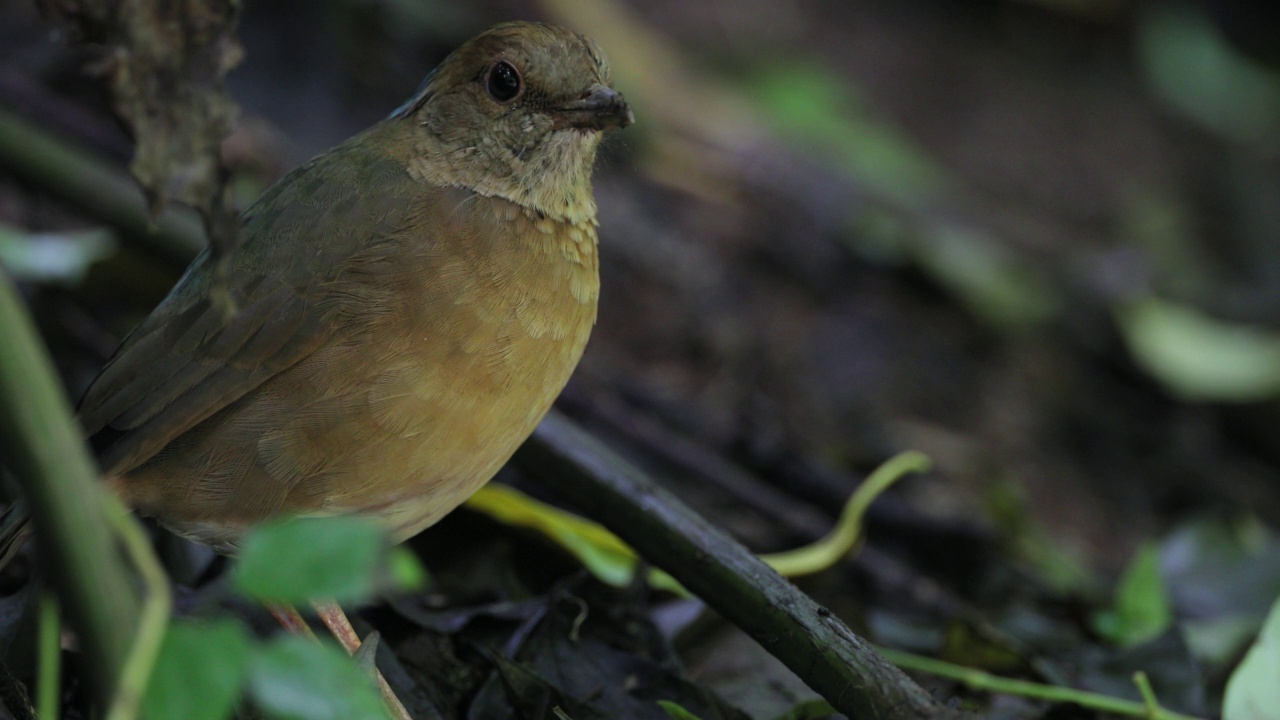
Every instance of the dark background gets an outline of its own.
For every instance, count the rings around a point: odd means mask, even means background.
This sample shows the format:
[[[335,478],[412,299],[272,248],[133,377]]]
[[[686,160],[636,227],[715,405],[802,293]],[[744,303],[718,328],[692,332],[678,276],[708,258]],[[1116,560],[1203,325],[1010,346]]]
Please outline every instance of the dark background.
[[[336,0],[313,3],[250,1],[239,24],[246,57],[228,80],[242,117],[222,148],[242,206],[285,171],[388,114],[449,50],[494,21],[537,18],[581,28],[604,46],[638,123],[610,140],[597,173],[603,285],[599,328],[560,407],[650,469],[759,552],[790,547],[820,535],[857,479],[898,450],[920,449],[935,459],[935,472],[906,482],[878,507],[866,552],[807,588],[880,643],[899,642],[981,664],[974,640],[954,640],[955,627],[999,627],[1018,661],[993,668],[1128,692],[1122,649],[1092,619],[1110,606],[1115,582],[1143,544],[1154,543],[1178,622],[1137,665],[1177,664],[1161,698],[1174,707],[1213,715],[1227,674],[1280,587],[1274,527],[1280,517],[1280,83],[1277,26],[1248,3],[1147,3],[1100,0],[839,2],[754,0],[470,3]],[[127,245],[56,245],[93,224],[7,178],[0,167],[0,257],[18,277],[74,396],[124,335],[163,295],[179,271]],[[102,85],[84,68],[93,51],[72,45],[23,1],[0,1],[0,103],[123,167],[132,151]],[[773,671],[737,668],[722,636],[682,647],[693,672],[720,688]],[[85,277],[70,279],[57,259],[98,256]],[[30,269],[42,248],[55,257],[52,275]],[[457,530],[458,518],[426,535]]]

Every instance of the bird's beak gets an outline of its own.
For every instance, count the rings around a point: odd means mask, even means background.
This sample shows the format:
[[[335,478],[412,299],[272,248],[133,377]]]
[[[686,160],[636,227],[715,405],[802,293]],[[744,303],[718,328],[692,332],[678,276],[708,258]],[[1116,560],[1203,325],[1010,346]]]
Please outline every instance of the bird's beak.
[[[594,83],[582,97],[553,110],[557,129],[570,128],[604,131],[624,128],[634,122],[634,115],[621,93],[599,83]]]

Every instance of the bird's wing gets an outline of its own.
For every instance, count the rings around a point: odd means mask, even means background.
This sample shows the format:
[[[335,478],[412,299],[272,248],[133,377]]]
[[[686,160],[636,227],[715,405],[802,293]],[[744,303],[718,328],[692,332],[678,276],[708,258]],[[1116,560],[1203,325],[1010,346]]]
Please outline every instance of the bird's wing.
[[[337,280],[349,270],[351,258],[393,231],[387,224],[396,222],[395,197],[369,192],[379,184],[370,175],[404,174],[403,167],[389,159],[371,161],[349,142],[298,170],[278,183],[245,214],[241,243],[226,259],[225,279],[218,279],[217,261],[207,249],[192,265],[171,294],[126,339],[84,395],[78,412],[106,474],[124,474],[147,460],[175,438],[351,329],[352,305],[365,299]]]

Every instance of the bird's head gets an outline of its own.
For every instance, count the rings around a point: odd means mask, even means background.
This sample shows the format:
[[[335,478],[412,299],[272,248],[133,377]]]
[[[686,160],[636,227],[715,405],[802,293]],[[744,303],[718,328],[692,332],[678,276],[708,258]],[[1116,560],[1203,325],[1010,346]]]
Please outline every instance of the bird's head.
[[[633,121],[633,113],[621,94],[610,87],[610,66],[599,46],[582,34],[546,24],[515,22],[494,26],[457,49],[428,76],[417,93],[389,118],[390,122],[412,124],[416,158],[409,169],[429,181],[468,188],[481,194],[505,198],[554,218],[574,222],[593,221],[595,208],[589,183],[596,152],[604,131],[625,127]]]

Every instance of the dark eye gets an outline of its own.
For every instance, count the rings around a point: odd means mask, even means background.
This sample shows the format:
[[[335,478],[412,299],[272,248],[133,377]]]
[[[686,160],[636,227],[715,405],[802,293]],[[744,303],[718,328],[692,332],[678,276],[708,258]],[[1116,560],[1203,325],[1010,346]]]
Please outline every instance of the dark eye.
[[[489,95],[498,102],[506,102],[511,100],[519,94],[522,86],[520,75],[512,65],[505,61],[498,61],[490,70],[486,79],[486,88]]]

